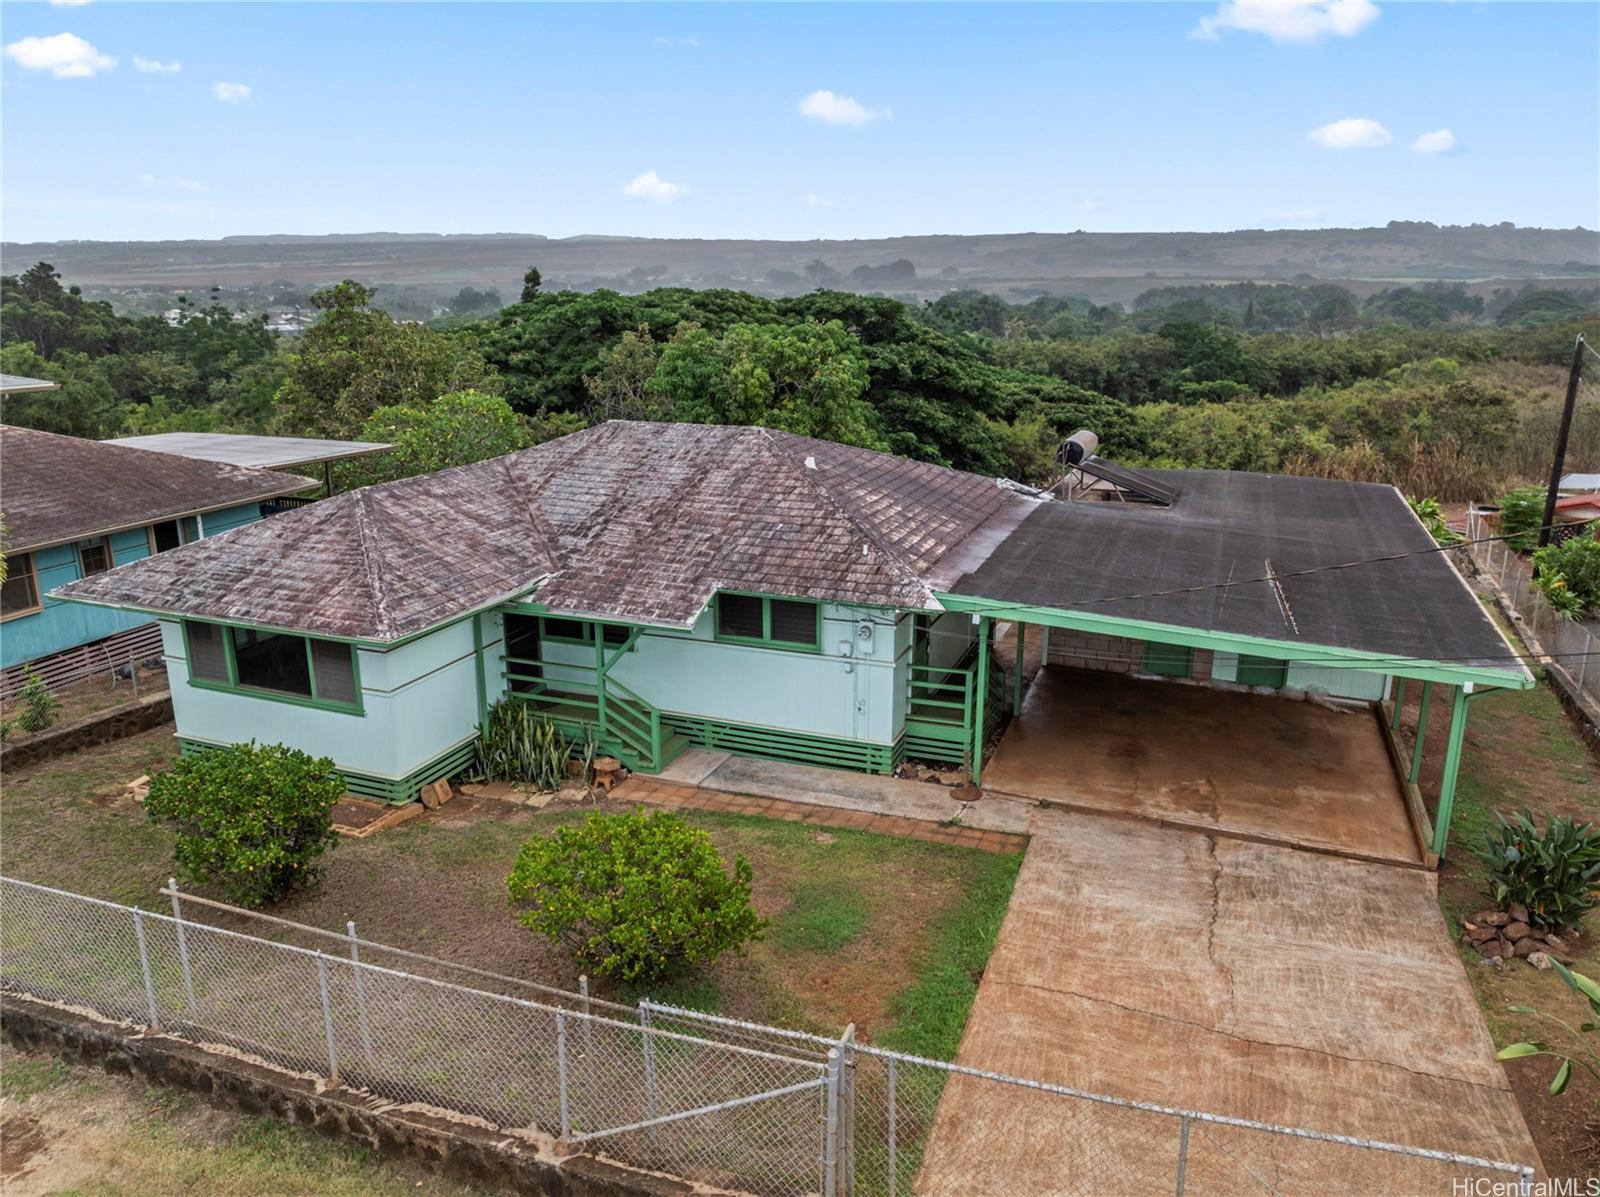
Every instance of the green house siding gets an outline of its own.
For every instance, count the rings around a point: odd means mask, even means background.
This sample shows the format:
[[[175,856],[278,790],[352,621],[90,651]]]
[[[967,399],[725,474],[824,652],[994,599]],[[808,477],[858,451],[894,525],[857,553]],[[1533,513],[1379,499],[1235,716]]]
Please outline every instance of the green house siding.
[[[63,544],[35,551],[32,555],[42,607],[38,612],[9,619],[0,624],[0,669],[45,657],[151,622],[145,614],[50,599],[50,591],[82,577],[79,544]],[[151,543],[148,528],[138,527],[111,534],[113,564],[120,566],[150,555]],[[212,535],[260,519],[260,503],[252,503],[208,513],[202,517],[204,535]]]

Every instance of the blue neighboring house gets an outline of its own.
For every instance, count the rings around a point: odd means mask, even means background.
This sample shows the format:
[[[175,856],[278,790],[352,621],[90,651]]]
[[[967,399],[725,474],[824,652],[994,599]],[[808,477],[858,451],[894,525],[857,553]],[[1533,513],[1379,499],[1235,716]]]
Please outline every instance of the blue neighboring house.
[[[0,425],[0,512],[4,518],[5,581],[0,589],[0,669],[5,670],[2,689],[9,691],[18,680],[19,667],[90,645],[115,646],[133,634],[150,639],[159,656],[159,637],[148,615],[57,601],[49,596],[56,587],[256,521],[279,499],[317,487],[313,478]]]

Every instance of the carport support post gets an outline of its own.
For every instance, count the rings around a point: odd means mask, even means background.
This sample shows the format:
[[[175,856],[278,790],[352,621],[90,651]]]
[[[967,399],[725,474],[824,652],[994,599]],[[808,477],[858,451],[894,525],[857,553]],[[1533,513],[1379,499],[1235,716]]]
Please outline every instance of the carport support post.
[[[1422,688],[1416,734],[1412,754],[1409,778],[1412,785],[1416,785],[1420,777],[1433,683],[1425,680]]]
[[[1445,853],[1456,785],[1458,777],[1468,709],[1468,687],[1471,683],[1457,686],[1454,694],[1439,797],[1431,849],[1434,854],[1443,857]]]
[[[1013,715],[1020,713],[1024,695],[1024,686],[1023,663],[1025,643],[1025,624],[1019,620],[1015,624],[1015,643]]]
[[[989,665],[989,643],[990,619],[981,615],[978,620],[978,644],[975,694],[973,703],[974,719],[971,774],[972,784],[976,787],[981,785],[982,765],[985,736],[985,723]]]
[[[1391,719],[1391,729],[1395,731],[1399,730],[1401,726],[1404,707],[1406,683],[1406,677],[1398,677],[1395,682],[1393,704]]]

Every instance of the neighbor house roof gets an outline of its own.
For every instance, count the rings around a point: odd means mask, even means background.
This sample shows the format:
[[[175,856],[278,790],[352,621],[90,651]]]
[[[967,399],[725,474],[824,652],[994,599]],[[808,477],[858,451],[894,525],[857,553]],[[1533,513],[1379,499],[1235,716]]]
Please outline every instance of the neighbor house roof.
[[[384,452],[393,446],[385,443],[278,436],[190,432],[165,433],[118,438],[113,443],[129,447],[217,462],[268,469],[282,469],[342,460]]]
[[[506,456],[341,495],[71,584],[57,592],[61,597],[378,642],[397,640],[542,584],[536,598],[550,610],[688,628],[717,590],[746,590],[860,604],[936,609],[935,591],[969,567],[954,550],[998,541],[1032,509],[1032,503],[992,479],[767,429],[615,421]]]
[[[58,389],[60,384],[55,381],[8,374],[0,374],[0,395],[8,395],[53,390]]]
[[[11,426],[0,426],[0,509],[6,521],[6,551],[28,551],[168,519],[293,493],[316,484],[302,477],[147,452],[118,445]]]
[[[1171,507],[1096,501],[1047,503],[1036,508],[1011,537],[953,587],[953,593],[982,599],[1313,646],[1524,673],[1513,651],[1397,491],[1384,485],[1224,471],[1152,470],[1147,472],[1177,489]]]

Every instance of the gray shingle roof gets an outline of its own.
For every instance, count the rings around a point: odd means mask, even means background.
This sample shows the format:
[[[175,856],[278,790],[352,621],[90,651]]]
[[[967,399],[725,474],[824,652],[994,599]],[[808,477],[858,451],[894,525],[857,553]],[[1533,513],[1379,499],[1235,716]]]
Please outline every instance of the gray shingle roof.
[[[500,458],[342,495],[69,585],[56,593],[71,598],[381,642],[394,641],[544,583],[536,597],[553,610],[668,626],[688,627],[718,589],[748,590],[852,603],[931,609],[939,567],[972,534],[984,529],[992,539],[1020,523],[1034,505],[988,478],[765,429],[615,421]]]
[[[20,552],[167,519],[293,493],[316,485],[307,478],[251,468],[196,460],[23,428],[0,425],[0,507],[7,524],[6,550]]]

